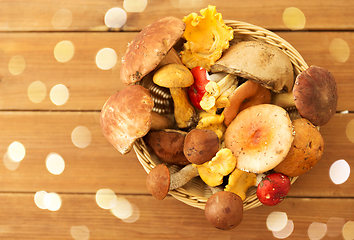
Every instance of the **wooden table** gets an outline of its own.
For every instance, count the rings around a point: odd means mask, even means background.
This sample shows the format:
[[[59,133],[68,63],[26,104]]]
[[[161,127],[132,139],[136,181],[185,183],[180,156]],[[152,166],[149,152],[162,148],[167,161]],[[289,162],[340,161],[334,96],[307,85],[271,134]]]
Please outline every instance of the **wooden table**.
[[[0,239],[207,239],[277,239],[267,227],[267,218],[274,211],[284,212],[294,225],[294,229],[288,239],[308,239],[316,234],[323,239],[343,239],[342,230],[353,239],[354,203],[354,178],[352,174],[343,184],[334,184],[330,178],[329,171],[333,163],[343,158],[353,170],[354,162],[354,122],[354,80],[354,6],[353,1],[344,0],[300,1],[284,0],[214,1],[150,0],[143,12],[127,12],[127,22],[120,28],[110,29],[105,25],[104,18],[108,10],[115,7],[124,9],[123,0],[59,1],[43,0],[21,1],[17,0],[7,1],[1,0],[0,7],[0,155],[4,162],[0,166]],[[145,186],[146,173],[133,152],[123,156],[114,149],[102,135],[99,121],[100,109],[109,96],[125,86],[119,81],[120,61],[128,44],[143,27],[160,17],[171,15],[181,18],[192,12],[197,12],[209,4],[216,5],[223,18],[248,22],[274,31],[294,46],[301,54],[309,65],[318,65],[330,70],[337,80],[339,97],[337,112],[328,124],[320,128],[326,145],[322,159],[312,170],[298,179],[292,187],[286,200],[274,207],[261,207],[245,211],[243,221],[235,230],[223,231],[211,227],[205,218],[203,211],[189,206],[169,196],[162,201],[155,200],[148,192]],[[96,201],[100,189],[109,189],[120,199],[126,199],[133,207],[133,218],[123,220],[113,215],[110,210],[101,208]],[[288,29],[283,20],[284,9],[295,7],[302,12],[306,20],[305,28],[299,30]],[[96,57],[99,51],[106,48],[113,49],[117,56],[117,64],[107,70],[100,69],[96,63]],[[17,151],[20,162],[10,162],[11,148],[17,144],[25,150],[22,155]],[[40,204],[40,191],[48,193],[44,199],[52,199],[52,205]]]

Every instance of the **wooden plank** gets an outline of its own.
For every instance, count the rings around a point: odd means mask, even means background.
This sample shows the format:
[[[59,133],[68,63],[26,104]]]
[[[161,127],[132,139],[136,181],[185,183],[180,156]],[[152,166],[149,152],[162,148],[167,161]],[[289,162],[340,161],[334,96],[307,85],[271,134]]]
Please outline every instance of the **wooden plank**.
[[[186,205],[172,198],[168,197],[161,201],[156,200],[149,196],[124,196],[129,202],[137,207],[139,212],[139,218],[134,223],[127,223],[113,216],[110,211],[99,208],[95,201],[95,195],[79,194],[60,194],[62,205],[58,211],[52,212],[38,208],[34,202],[34,194],[1,194],[2,203],[0,207],[0,214],[7,217],[0,218],[0,225],[1,229],[0,236],[3,239],[72,239],[72,228],[81,227],[81,234],[87,234],[90,240],[121,239],[231,239],[274,239],[272,232],[267,229],[266,222],[267,218],[271,212],[276,211],[285,212],[290,220],[294,222],[294,230],[288,239],[308,239],[308,227],[314,222],[325,224],[332,217],[341,218],[344,222],[353,220],[353,211],[354,203],[353,199],[300,199],[288,198],[277,206],[269,207],[261,207],[245,211],[243,215],[243,221],[237,228],[227,231],[221,231],[210,226],[205,217],[203,211]],[[327,236],[322,239],[334,239]]]
[[[20,109],[27,110],[31,109],[70,110],[99,110],[111,94],[125,86],[119,81],[120,60],[125,52],[127,44],[133,39],[136,33],[1,33],[0,38],[0,48],[2,52],[0,56],[0,109]],[[349,49],[354,49],[354,32],[279,32],[278,34],[294,46],[302,55],[309,65],[316,65],[324,67],[331,71],[337,80],[339,97],[337,111],[354,110],[354,104],[352,92],[353,86],[352,76],[354,75],[354,59],[351,55],[346,62],[337,62],[330,56],[329,47],[333,38],[340,38],[347,42]],[[118,62],[111,70],[102,70],[97,67],[95,60],[98,51],[106,47],[114,49],[117,54]],[[74,46],[74,56],[68,62],[62,63],[55,60],[53,52],[56,44],[64,40],[70,40]],[[47,95],[42,102],[35,104],[29,100],[27,90],[30,84],[35,81],[42,81],[47,89]],[[58,106],[51,102],[49,96],[50,90],[57,84],[64,84],[69,90],[69,99],[64,105]],[[26,65],[24,71],[18,75],[11,74],[9,70],[9,63],[11,58],[20,55],[25,59]]]
[[[102,135],[98,119],[99,112],[0,112],[0,119],[1,132],[0,137],[0,156],[3,157],[7,151],[7,147],[14,141],[22,142],[26,150],[26,155],[15,172],[2,165],[0,169],[1,183],[0,192],[32,192],[44,189],[49,191],[64,192],[93,193],[102,188],[109,188],[117,192],[128,194],[149,194],[145,185],[146,174],[136,157],[133,151],[127,155],[122,155],[111,146]],[[329,169],[334,160],[345,159],[351,167],[354,166],[353,143],[348,140],[345,133],[346,126],[354,118],[354,114],[337,114],[326,126],[320,127],[325,143],[324,154],[320,162],[309,172],[300,177],[291,188],[290,196],[305,197],[314,196],[329,197],[353,197],[354,180],[353,173],[344,184],[338,185],[333,184],[329,177]],[[86,126],[91,133],[92,139],[90,145],[85,148],[79,148],[74,145],[71,139],[72,131],[78,126]],[[52,175],[47,169],[45,163],[47,155],[52,152],[60,154],[65,162],[65,171],[59,175]]]
[[[191,2],[187,1],[172,0],[168,1],[162,0],[156,0],[154,1],[148,1],[146,9],[141,13],[128,13],[126,23],[121,30],[128,31],[139,30],[156,19],[168,15],[172,15],[180,18],[192,12],[197,12],[209,4],[217,6],[218,12],[222,13],[224,19],[236,20],[248,22],[264,27],[272,29],[287,29],[283,21],[283,13],[286,8],[291,7],[297,7],[302,11],[306,19],[305,29],[328,30],[343,30],[354,29],[354,19],[353,15],[354,7],[345,0],[337,0],[333,8],[333,1],[328,0],[320,1],[297,1],[295,5],[291,0],[280,1],[272,0],[265,2],[261,0],[255,0],[238,2],[236,7],[232,1],[219,1],[213,0],[195,1]],[[114,0],[98,1],[77,1],[73,2],[68,0],[54,1],[47,0],[25,1],[15,0],[13,1],[2,1],[1,5],[2,9],[0,17],[0,31],[88,31],[93,30],[104,31],[108,30],[104,23],[104,17],[106,13],[110,8],[117,7],[124,8],[123,4],[123,0],[114,1]],[[59,27],[55,27],[52,22],[53,17],[60,9],[65,9],[70,12],[62,16],[59,21]]]

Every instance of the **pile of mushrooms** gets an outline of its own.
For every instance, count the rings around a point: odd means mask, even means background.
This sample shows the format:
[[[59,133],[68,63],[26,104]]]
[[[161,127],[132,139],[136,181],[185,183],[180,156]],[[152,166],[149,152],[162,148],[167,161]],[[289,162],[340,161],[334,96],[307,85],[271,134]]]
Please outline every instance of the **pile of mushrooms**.
[[[320,67],[312,66],[296,76],[290,59],[284,52],[269,44],[256,41],[240,41],[224,48],[220,57],[214,62],[207,61],[211,69],[205,70],[207,86],[197,107],[191,100],[187,90],[195,83],[191,62],[185,64],[181,59],[181,53],[177,49],[191,48],[192,43],[187,41],[184,34],[186,22],[174,17],[166,17],[157,20],[142,30],[129,45],[125,55],[122,60],[121,79],[127,86],[110,97],[102,108],[100,122],[104,136],[122,154],[128,153],[137,139],[142,138],[150,151],[162,162],[151,170],[146,179],[147,188],[154,197],[160,200],[164,199],[170,190],[182,187],[193,178],[199,178],[212,189],[213,194],[205,204],[205,215],[209,222],[216,228],[227,230],[234,228],[241,223],[243,215],[243,202],[246,198],[248,189],[258,187],[260,201],[264,204],[269,203],[270,190],[264,190],[266,176],[275,173],[282,182],[289,177],[297,177],[310,170],[321,158],[324,145],[323,139],[317,127],[326,124],[335,113],[337,104],[337,91],[335,79],[330,72]],[[166,100],[173,109],[171,113],[155,111],[153,107]],[[290,118],[288,108],[296,108],[299,113],[296,118]],[[210,6],[200,12],[205,15],[214,13],[216,7]],[[179,166],[180,170],[172,173],[172,166]],[[223,20],[218,16],[219,25],[224,27]],[[283,199],[274,199],[271,204],[279,203]],[[268,201],[262,201],[261,196],[268,196]],[[284,197],[291,186],[283,186],[287,188]],[[218,80],[208,80],[215,76]],[[187,34],[191,34],[190,26]],[[159,89],[153,92],[149,89]]]

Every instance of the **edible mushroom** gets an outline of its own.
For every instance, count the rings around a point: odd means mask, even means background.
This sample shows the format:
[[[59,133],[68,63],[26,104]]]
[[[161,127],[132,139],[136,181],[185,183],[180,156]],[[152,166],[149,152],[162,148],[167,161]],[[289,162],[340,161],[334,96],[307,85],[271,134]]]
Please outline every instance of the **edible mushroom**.
[[[139,81],[146,75],[157,67],[161,61],[168,53],[184,33],[185,24],[182,20],[175,17],[170,16],[168,17],[160,18],[146,27],[140,32],[136,36],[128,46],[127,50],[122,60],[120,75],[121,80],[126,84],[129,85]]]
[[[289,58],[286,54],[276,47],[266,43],[255,41],[242,41],[229,47],[229,49],[225,51],[223,55],[211,68],[211,72],[224,72],[231,73],[244,78],[252,80],[275,92],[291,92],[294,82],[294,73],[293,66]]]
[[[224,135],[225,137],[225,146],[231,150],[237,159],[237,168],[241,170],[257,173],[265,172],[272,169],[280,163],[285,158],[289,151],[293,140],[293,130],[291,121],[286,110],[278,106],[269,104],[261,104],[247,108],[240,112],[227,128]]]
[[[184,143],[183,151],[185,155],[189,162],[199,165],[211,160],[216,154],[219,150],[219,139],[217,135],[213,130],[205,129],[193,129],[186,135]]]
[[[205,215],[207,219],[213,227],[223,230],[229,230],[234,228],[238,226],[241,222],[243,218],[243,203],[241,199],[237,194],[230,192],[220,191],[213,194],[207,201],[205,205]]]
[[[292,121],[294,133],[294,138],[291,149],[285,159],[278,165],[274,169],[274,171],[282,173],[290,177],[296,177],[301,175],[305,173],[315,166],[321,158],[323,153],[324,141],[320,132],[311,122],[304,118],[300,118]]]
[[[159,164],[150,171],[147,177],[146,182],[146,186],[149,191],[156,199],[161,200],[165,198],[170,190],[173,190],[183,186],[193,178],[198,176],[198,169],[191,164],[187,165],[177,172],[171,174],[168,168],[165,164]]]
[[[296,78],[295,84],[292,93],[278,94],[274,95],[273,103],[280,106],[285,107],[296,106],[301,116],[307,119],[316,126],[322,126],[326,124],[336,112],[338,96],[336,82],[334,76],[327,70],[321,67],[315,66],[310,66],[309,68],[299,74]]]
[[[130,151],[135,140],[146,135],[150,129],[163,129],[171,127],[173,124],[167,117],[160,115],[152,111],[154,104],[152,99],[148,90],[139,85],[131,85],[112,95],[105,103],[101,111],[100,120],[101,128],[104,136],[120,153],[125,154]]]
[[[247,172],[240,170],[236,168],[229,176],[228,185],[225,186],[225,191],[233,192],[234,193],[241,197],[241,198],[243,202],[246,198],[246,194],[248,190],[250,187],[255,185],[257,180],[257,177],[255,173]]]
[[[188,68],[181,64],[172,63],[164,66],[158,69],[155,73],[153,77],[153,82],[157,85],[163,87],[169,88],[170,90],[174,105],[174,114],[177,126],[180,128],[188,128],[194,126],[197,120],[197,116],[196,112],[194,108],[190,103],[186,92],[186,88],[192,85],[194,81],[193,75]]]

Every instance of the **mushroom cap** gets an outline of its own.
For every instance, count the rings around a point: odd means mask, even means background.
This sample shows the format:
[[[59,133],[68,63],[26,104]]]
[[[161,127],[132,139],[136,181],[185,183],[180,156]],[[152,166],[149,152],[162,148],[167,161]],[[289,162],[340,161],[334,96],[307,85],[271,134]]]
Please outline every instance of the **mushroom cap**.
[[[229,230],[234,228],[238,226],[241,222],[243,218],[243,203],[241,199],[237,194],[230,192],[225,191],[221,191],[214,194],[210,197],[205,205],[205,215],[208,221],[216,228],[224,230]]]
[[[150,146],[155,154],[164,162],[166,163],[178,165],[186,165],[190,163],[185,156],[183,152],[185,136],[188,134],[182,131],[167,129],[163,130],[155,131],[151,131],[143,138],[149,147]]]
[[[293,95],[295,104],[301,116],[309,120],[313,124],[317,126],[322,126],[326,124],[336,112],[338,95],[337,94],[337,89],[336,82],[333,75],[327,70],[321,67],[315,66],[310,66],[309,68],[299,74],[296,79],[293,91]]]
[[[225,51],[223,55],[211,68],[212,72],[223,71],[243,77],[247,79],[251,79],[269,89],[275,92],[291,92],[294,82],[294,73],[293,66],[288,56],[276,47],[269,44],[256,41],[242,41],[229,47],[229,49]]]
[[[101,111],[100,122],[103,134],[106,138],[120,153],[125,154],[131,150],[133,144],[136,139],[145,136],[150,129],[151,125],[151,112],[154,105],[153,101],[148,90],[140,85],[131,85],[115,93],[105,103]]]
[[[162,87],[171,88],[183,88],[191,86],[194,82],[194,78],[192,74],[188,68],[182,64],[175,63],[171,63],[164,66],[158,69],[155,73],[153,77],[153,82],[157,85]]]
[[[166,165],[162,164],[159,164],[150,171],[148,175],[146,180],[146,184],[147,188],[152,195],[157,199],[160,200],[164,199],[167,195],[169,190],[170,184],[170,174],[169,170]]]
[[[147,74],[156,68],[156,67],[172,47],[173,47],[183,34],[185,28],[185,24],[182,20],[175,17],[170,16],[168,17],[160,18],[143,29],[133,40],[128,46],[126,53],[122,60],[120,76],[121,80],[126,84],[129,85],[139,81]]]
[[[237,168],[244,171],[259,173],[262,173],[272,169],[280,163],[285,158],[289,151],[293,140],[292,129],[292,123],[286,110],[278,106],[269,104],[262,104],[258,105],[252,106],[240,112],[227,128],[225,132],[225,146],[231,150],[237,159]]]
[[[294,177],[299,176],[305,173],[315,166],[322,156],[323,152],[324,145],[324,141],[320,132],[311,122],[304,118],[300,118],[292,121],[294,133],[294,138],[291,149],[285,159],[278,165],[273,169],[277,172],[283,173],[289,177]]]
[[[189,161],[190,162],[199,165],[211,160],[219,150],[219,139],[217,135],[213,130],[203,129],[193,129],[186,135],[184,143],[184,148],[183,150],[184,154]]]

